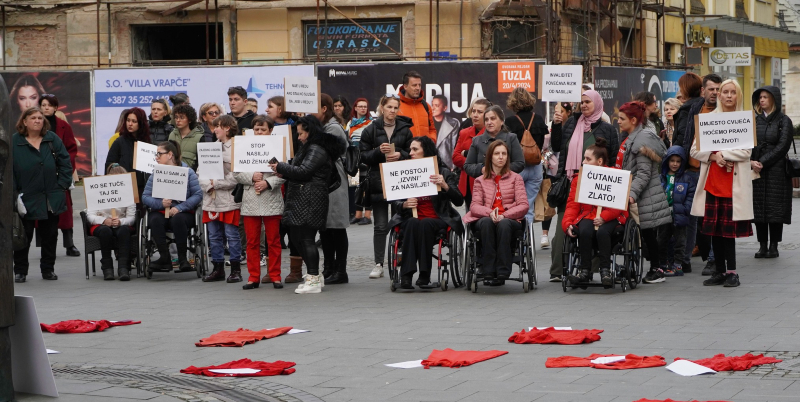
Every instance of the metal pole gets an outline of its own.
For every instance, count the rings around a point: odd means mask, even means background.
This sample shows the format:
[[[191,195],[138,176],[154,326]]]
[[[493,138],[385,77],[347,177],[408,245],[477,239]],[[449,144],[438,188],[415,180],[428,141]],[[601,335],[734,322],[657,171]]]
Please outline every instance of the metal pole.
[[[438,59],[440,52],[439,46],[440,40],[440,33],[439,29],[440,21],[439,17],[440,15],[439,11],[440,7],[440,0],[436,0],[436,53],[437,59]]]
[[[3,44],[2,55],[3,68],[5,71],[6,67],[6,51],[5,53],[6,45],[6,17],[5,6],[2,6],[1,9],[0,13],[2,14],[2,42]]]
[[[318,63],[320,60],[320,31],[319,33],[320,25],[320,18],[319,14],[320,8],[320,0],[316,0],[316,36],[317,40],[316,53],[316,59]]]
[[[547,11],[545,16],[546,32],[546,40],[545,44],[546,58],[546,64],[552,64],[551,50],[551,46],[552,42],[550,33],[552,28],[551,19],[551,10],[552,4],[551,0],[546,0],[546,7]]]
[[[462,57],[463,55],[463,8],[464,0],[461,0],[460,3],[459,24],[459,53],[458,57]]]
[[[2,258],[0,262],[0,401],[13,401],[15,395],[12,380],[10,326],[14,325],[15,313],[14,297],[13,266],[11,258]],[[12,134],[10,120],[10,102],[7,89],[2,77],[0,75],[0,214],[9,218],[13,212],[12,179],[13,157],[11,150],[11,140]],[[7,224],[0,227],[0,244],[11,245],[12,225]],[[2,12],[5,16],[4,6]]]
[[[433,60],[433,4],[433,0],[429,0],[429,56],[428,60]]]
[[[327,2],[325,2],[324,15],[325,24],[324,25],[324,31],[327,32],[328,32],[328,6]],[[330,59],[329,58],[329,57],[326,53],[326,60]]]
[[[97,52],[96,50],[97,56],[97,67],[99,68],[101,64],[100,53],[100,21],[99,23],[100,17],[100,4],[101,6],[100,0],[97,0],[96,5],[96,27],[97,33],[96,31]]]
[[[108,34],[107,32],[108,46],[108,64],[110,68],[112,62],[111,57],[112,52],[111,35],[111,4],[106,2],[107,6],[107,28]]]
[[[214,13],[215,33],[215,42],[214,40],[215,48],[215,60],[219,60],[218,44],[219,46],[219,36],[218,7],[218,0],[214,0],[215,14]]]
[[[205,13],[206,43],[206,64],[209,65],[210,63],[210,51],[209,47],[210,43],[209,37],[210,33],[209,20],[209,0],[205,0]]]

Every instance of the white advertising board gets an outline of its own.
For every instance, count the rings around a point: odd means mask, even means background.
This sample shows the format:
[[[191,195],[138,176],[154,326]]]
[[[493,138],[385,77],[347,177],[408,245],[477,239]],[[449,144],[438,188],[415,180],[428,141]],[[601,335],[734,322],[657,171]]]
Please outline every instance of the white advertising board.
[[[709,49],[709,66],[723,67],[730,66],[750,66],[752,58],[752,48],[748,47],[715,47]]]

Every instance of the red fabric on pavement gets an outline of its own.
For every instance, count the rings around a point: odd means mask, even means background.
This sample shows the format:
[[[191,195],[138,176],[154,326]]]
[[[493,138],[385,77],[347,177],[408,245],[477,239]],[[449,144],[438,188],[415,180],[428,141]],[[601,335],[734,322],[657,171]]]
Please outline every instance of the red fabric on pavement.
[[[645,399],[644,398],[633,402],[683,402],[670,399],[661,400],[657,400]],[[729,402],[727,401],[718,401],[714,400],[716,401],[702,401],[704,402]],[[691,401],[687,401],[690,402],[701,402],[701,401],[693,400]]]
[[[627,360],[608,364],[594,364],[590,361],[601,357],[618,356],[611,354],[593,354],[587,357],[578,357],[570,356],[554,357],[548,358],[545,364],[547,368],[578,367],[590,367],[598,369],[603,369],[618,370],[657,367],[666,365],[665,359],[661,356],[640,356],[632,354],[625,355]]]
[[[552,327],[541,329],[541,330],[534,328],[530,331],[526,332],[524,329],[519,332],[514,333],[507,341],[519,344],[561,344],[570,345],[595,342],[602,338],[598,335],[604,331],[596,329],[572,330],[557,330]]]
[[[434,350],[426,359],[421,362],[425,369],[429,369],[430,366],[438,366],[456,368],[467,366],[483,361],[498,357],[508,353],[507,351],[500,351],[496,350],[486,351],[456,351],[449,348],[443,350]]]
[[[101,332],[110,327],[132,325],[141,323],[141,321],[125,320],[114,322],[106,320],[100,320],[96,321],[90,320],[69,320],[51,324],[40,323],[40,327],[44,331],[52,333],[78,333]]]
[[[680,358],[675,358],[675,361],[680,360],[688,360],[700,365],[716,371],[743,371],[759,365],[782,362],[782,360],[770,357],[765,357],[763,354],[755,355],[748,353],[741,356],[726,356],[723,354],[718,354],[713,357],[699,360],[692,360]]]
[[[272,329],[265,329],[257,331],[253,331],[241,328],[235,331],[222,331],[201,340],[194,345],[201,347],[214,346],[221,347],[232,347],[236,346],[240,347],[246,344],[251,344],[264,339],[270,339],[285,334],[290,331],[293,327],[283,327]]]
[[[294,373],[296,370],[292,367],[296,366],[294,362],[279,361],[273,362],[253,361],[247,358],[213,366],[198,367],[192,366],[180,370],[181,373],[188,374],[201,375],[213,377],[259,377],[264,376],[287,375]],[[261,370],[259,372],[253,373],[227,374],[210,372],[211,369],[241,369],[246,368]]]

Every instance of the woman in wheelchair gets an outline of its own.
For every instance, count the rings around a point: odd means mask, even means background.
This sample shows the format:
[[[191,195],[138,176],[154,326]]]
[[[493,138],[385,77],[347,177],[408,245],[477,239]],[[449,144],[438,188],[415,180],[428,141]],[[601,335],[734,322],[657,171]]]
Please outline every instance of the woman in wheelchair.
[[[130,281],[129,271],[130,267],[130,246],[132,227],[135,223],[136,206],[132,201],[129,206],[116,209],[116,214],[112,213],[112,209],[90,210],[86,213],[92,236],[96,236],[101,242],[101,264],[104,280],[114,280],[112,251],[116,248],[119,257],[118,264],[118,276],[120,281]],[[105,175],[122,174],[127,173],[126,169],[116,163],[111,163]]]
[[[580,239],[580,271],[577,275],[570,275],[568,278],[572,285],[591,281],[592,277],[591,273],[594,245],[597,244],[601,281],[605,288],[609,288],[613,285],[610,267],[611,261],[612,241],[615,229],[619,225],[624,224],[627,219],[627,212],[608,208],[603,208],[598,217],[598,207],[579,203],[574,199],[579,180],[573,177],[571,188],[562,222],[562,228],[568,236]],[[605,138],[598,137],[594,145],[588,147],[584,154],[583,165],[606,166],[608,155]]]
[[[465,224],[477,221],[477,228],[482,245],[482,264],[475,273],[491,285],[502,285],[511,274],[513,253],[512,246],[515,231],[524,230],[522,221],[528,211],[528,204],[526,191],[522,177],[510,169],[509,147],[501,140],[495,140],[490,144],[485,156],[483,174],[475,180],[470,210],[464,220]]]
[[[195,226],[195,209],[199,207],[203,198],[197,175],[189,168],[189,179],[187,187],[186,201],[177,201],[152,197],[153,181],[153,175],[149,176],[142,198],[143,203],[150,209],[148,216],[148,225],[159,253],[160,258],[150,263],[148,270],[155,271],[166,271],[171,270],[172,264],[166,236],[167,229],[171,228],[178,252],[179,268],[180,272],[186,272],[194,269],[187,259],[187,241],[190,229]],[[156,160],[157,164],[188,167],[181,159],[180,146],[174,141],[165,141],[158,145]],[[170,211],[170,219],[165,218],[164,211],[168,207]]]
[[[416,285],[422,287],[429,285],[432,265],[432,251],[439,232],[449,227],[458,232],[463,232],[463,227],[460,216],[450,203],[460,207],[463,203],[463,197],[458,188],[458,178],[439,160],[439,174],[430,176],[430,182],[441,187],[438,195],[394,201],[394,209],[399,211],[392,219],[389,224],[392,228],[397,225],[401,225],[403,239],[402,246],[401,289],[414,289],[411,282],[413,275],[419,266],[419,275]],[[437,155],[436,146],[429,137],[415,137],[411,142],[409,155],[411,159],[418,159]],[[412,216],[412,208],[417,208],[417,218]]]

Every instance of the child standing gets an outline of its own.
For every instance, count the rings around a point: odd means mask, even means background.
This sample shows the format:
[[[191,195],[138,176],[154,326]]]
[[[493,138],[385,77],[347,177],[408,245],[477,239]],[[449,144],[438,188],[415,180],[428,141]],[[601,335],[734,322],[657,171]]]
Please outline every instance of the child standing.
[[[684,149],[680,146],[671,146],[662,161],[661,176],[661,182],[666,194],[668,203],[672,209],[673,223],[669,225],[663,225],[659,231],[658,240],[662,256],[668,256],[671,240],[674,236],[674,261],[671,266],[668,260],[660,263],[665,276],[681,276],[685,273],[691,273],[691,266],[690,261],[685,254],[686,232],[690,217],[690,212],[696,188],[696,183],[684,174],[686,167],[687,160]]]

